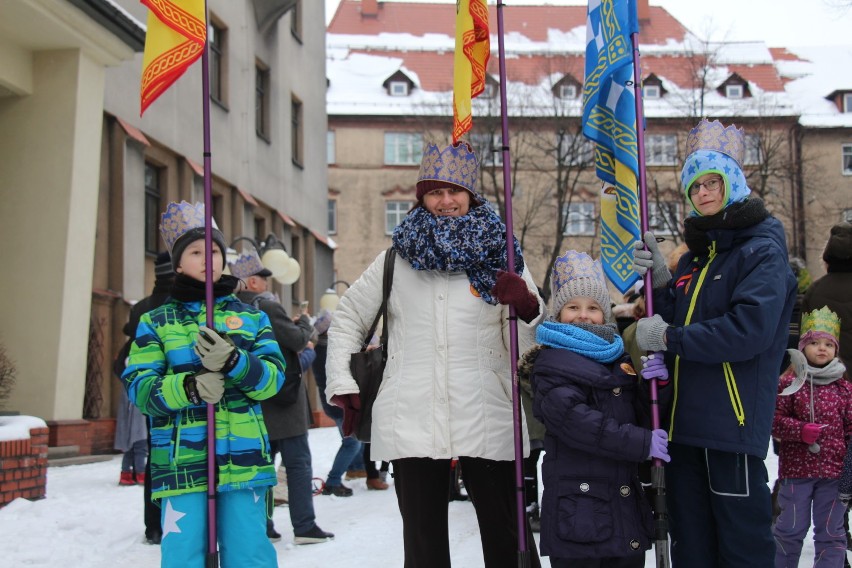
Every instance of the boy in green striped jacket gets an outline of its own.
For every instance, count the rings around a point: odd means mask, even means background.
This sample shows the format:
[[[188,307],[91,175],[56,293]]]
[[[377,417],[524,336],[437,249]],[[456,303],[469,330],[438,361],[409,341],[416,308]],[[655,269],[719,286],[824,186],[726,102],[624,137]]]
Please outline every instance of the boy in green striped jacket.
[[[203,567],[206,550],[207,483],[207,403],[215,405],[217,524],[222,567],[277,567],[277,554],[266,536],[265,492],[277,482],[260,403],[276,394],[283,384],[285,363],[266,315],[237,299],[233,294],[237,279],[224,274],[224,235],[215,227],[213,231],[214,329],[206,328],[205,277],[204,205],[184,202],[169,204],[159,228],[171,254],[176,276],[170,297],[162,306],[141,316],[123,378],[130,399],[151,421],[151,473],[153,498],[162,500],[162,567]]]

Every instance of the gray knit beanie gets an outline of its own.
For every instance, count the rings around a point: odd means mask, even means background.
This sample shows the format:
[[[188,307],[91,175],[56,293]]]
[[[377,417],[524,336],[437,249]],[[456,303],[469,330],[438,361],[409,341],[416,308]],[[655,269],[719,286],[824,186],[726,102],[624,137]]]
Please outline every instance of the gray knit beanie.
[[[605,323],[613,321],[611,301],[602,267],[599,260],[594,260],[586,253],[569,250],[555,260],[552,271],[551,284],[551,307],[548,320],[559,321],[559,314],[566,303],[574,297],[581,296],[592,298],[599,304],[603,311]]]

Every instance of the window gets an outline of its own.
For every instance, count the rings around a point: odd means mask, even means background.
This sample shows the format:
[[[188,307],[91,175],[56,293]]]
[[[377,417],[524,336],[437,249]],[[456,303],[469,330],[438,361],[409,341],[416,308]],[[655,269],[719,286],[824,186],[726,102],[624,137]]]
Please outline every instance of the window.
[[[327,210],[328,214],[328,234],[337,234],[337,207],[336,200],[332,199],[328,199],[328,206]]]
[[[144,241],[145,253],[157,254],[160,240],[159,229],[161,210],[161,205],[160,170],[148,163],[145,163],[144,170],[144,181],[145,197],[144,206],[145,212]]]
[[[336,164],[335,145],[335,131],[329,130],[327,133],[327,164]]]
[[[756,165],[760,164],[762,160],[761,144],[760,135],[747,134],[745,137],[745,142],[744,165]]]
[[[385,220],[386,224],[385,233],[387,235],[391,235],[394,229],[403,219],[407,214],[409,210],[413,207],[414,203],[409,201],[388,201],[385,205]]]
[[[260,242],[265,239],[268,234],[266,222],[266,219],[259,217],[253,217],[254,237],[257,242]]]
[[[292,145],[291,154],[293,163],[301,167],[303,163],[303,105],[297,98],[291,98],[291,141]]]
[[[577,86],[573,84],[564,84],[559,86],[559,94],[560,98],[567,99],[573,99],[577,97]]]
[[[652,202],[648,201],[649,230],[659,235],[670,235],[675,234],[682,221],[681,212],[681,206],[680,202]]]
[[[847,209],[843,211],[842,217],[842,221],[852,223],[852,209]]]
[[[407,96],[409,93],[409,86],[407,82],[401,81],[392,81],[389,85],[390,96]]]
[[[567,208],[565,219],[565,227],[563,234],[571,236],[583,236],[594,235],[595,231],[595,207],[594,203],[588,202],[571,203]]]
[[[843,175],[852,175],[852,144],[847,144],[842,146],[842,165],[843,169],[842,171]]]
[[[652,84],[648,85],[644,85],[642,89],[642,94],[643,98],[648,99],[657,99],[661,98],[661,89],[660,85]]]
[[[224,105],[227,101],[226,83],[227,77],[226,59],[227,37],[226,29],[211,19],[208,29],[209,63],[210,97],[215,101]]]
[[[730,84],[725,86],[725,96],[730,99],[742,99],[744,95],[744,90],[743,85],[739,84]]]
[[[270,76],[268,68],[262,62],[256,62],[256,91],[255,104],[256,134],[266,140],[270,140],[270,119],[269,115],[270,97],[269,89],[270,81]]]
[[[558,163],[573,166],[592,165],[594,158],[594,143],[581,134],[562,134],[560,140],[560,135],[557,133],[557,143],[560,144],[559,150]]]
[[[470,135],[470,140],[476,154],[479,158],[480,165],[493,166],[502,166],[503,162],[502,147],[502,135],[487,133],[476,133]]]
[[[845,93],[843,96],[843,113],[852,113],[852,93]]]
[[[387,165],[419,165],[422,157],[423,147],[422,135],[414,133],[396,132],[386,132],[384,135],[384,152],[385,150],[384,163]]]
[[[645,139],[645,147],[646,161],[647,165],[676,165],[677,153],[677,139],[676,135],[647,135]]]
[[[291,14],[290,25],[291,33],[301,44],[302,32],[302,17],[301,0],[296,0],[291,10]]]
[[[490,99],[496,97],[498,90],[493,82],[486,82],[484,89],[481,95],[483,98]]]

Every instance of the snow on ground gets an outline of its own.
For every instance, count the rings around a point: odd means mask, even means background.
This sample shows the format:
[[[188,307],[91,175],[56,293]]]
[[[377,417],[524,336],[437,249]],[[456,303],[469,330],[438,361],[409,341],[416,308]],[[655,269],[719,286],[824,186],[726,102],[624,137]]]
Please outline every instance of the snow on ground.
[[[94,464],[48,468],[47,499],[34,502],[19,499],[0,510],[0,547],[3,567],[52,567],[111,568],[118,566],[159,567],[160,548],[143,543],[142,486],[122,487],[117,485],[120,469],[120,455],[111,460]],[[386,491],[368,491],[363,480],[346,482],[355,492],[352,497],[316,496],[314,500],[318,525],[337,536],[333,541],[322,544],[295,546],[287,507],[276,507],[274,515],[276,527],[283,539],[275,544],[280,566],[297,566],[301,568],[325,568],[376,565],[390,567],[403,565],[402,528],[393,488]],[[450,502],[449,509],[452,560],[455,567],[475,568],[483,565],[478,529],[472,505],[468,502]],[[315,476],[325,478],[340,442],[336,428],[320,428],[309,432]],[[813,546],[810,534],[806,541],[800,566],[812,564]],[[771,452],[766,462],[771,482],[777,474],[777,459]],[[653,566],[653,551],[648,552],[646,566]],[[544,557],[541,564],[546,568],[550,564]]]

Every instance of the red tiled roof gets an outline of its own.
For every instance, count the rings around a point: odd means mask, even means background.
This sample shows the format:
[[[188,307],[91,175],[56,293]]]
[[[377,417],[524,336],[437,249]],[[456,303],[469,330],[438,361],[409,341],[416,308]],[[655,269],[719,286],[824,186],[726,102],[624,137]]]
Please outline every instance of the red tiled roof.
[[[361,0],[342,0],[326,31],[333,34],[376,35],[383,32],[404,33],[420,36],[429,33],[443,34],[455,37],[455,15],[454,4],[388,2],[378,2],[378,17],[361,17]],[[514,6],[510,4],[503,8],[504,30],[507,34],[516,32],[536,41],[546,41],[548,29],[556,27],[565,31],[586,25],[586,6]],[[665,44],[668,38],[682,39],[688,30],[662,7],[650,6],[650,20],[642,20],[642,44]],[[489,5],[489,18],[492,34],[496,33],[497,25],[496,5]]]

